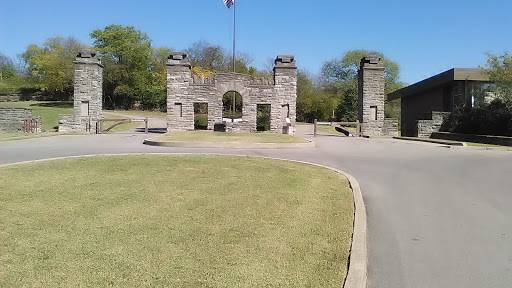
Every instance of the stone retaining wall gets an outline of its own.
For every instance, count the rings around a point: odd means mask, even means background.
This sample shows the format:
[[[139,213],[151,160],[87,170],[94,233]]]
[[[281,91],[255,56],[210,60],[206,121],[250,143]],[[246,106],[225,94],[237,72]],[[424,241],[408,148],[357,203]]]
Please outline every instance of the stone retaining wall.
[[[0,133],[14,133],[23,132],[23,128],[25,123],[25,120],[29,121],[33,121],[33,126],[37,122],[36,132],[41,132],[42,118],[39,116],[36,117],[32,116],[32,109],[28,108],[16,107],[0,107]]]
[[[417,137],[422,138],[430,138],[432,133],[437,132],[439,132],[440,128],[444,121],[448,118],[451,113],[452,112],[444,112],[432,111],[432,115],[431,118],[433,119],[421,120],[417,120]]]
[[[383,132],[382,130],[383,136],[396,137],[398,136],[398,119],[396,118],[386,118],[384,119],[383,128]]]

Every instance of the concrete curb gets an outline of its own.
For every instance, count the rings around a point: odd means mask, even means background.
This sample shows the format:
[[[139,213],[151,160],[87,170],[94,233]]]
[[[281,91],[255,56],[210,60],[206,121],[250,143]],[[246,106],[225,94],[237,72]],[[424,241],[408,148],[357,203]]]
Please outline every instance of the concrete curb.
[[[466,143],[462,142],[448,142],[441,140],[425,139],[415,139],[400,137],[393,137],[393,139],[409,141],[423,142],[428,143],[439,144],[453,146],[467,146]]]
[[[494,147],[476,146],[450,146],[449,148],[453,149],[472,150],[482,150],[495,151],[508,152],[512,152],[512,147],[509,148],[505,147]]]
[[[298,148],[315,148],[315,142],[306,139],[309,143],[253,143],[231,142],[181,142],[159,141],[154,141],[150,139],[145,139],[143,144],[154,146],[173,147],[200,148],[220,148],[243,149],[275,149]]]
[[[279,158],[263,157],[256,157],[259,158],[263,158],[288,161],[311,165],[320,167],[332,170],[346,177],[353,192],[355,213],[354,214],[354,223],[351,248],[348,271],[343,288],[367,288],[367,267],[368,263],[367,240],[367,219],[366,210],[359,183],[357,181],[353,176],[343,171],[323,165],[302,161]]]
[[[354,229],[352,239],[352,244],[349,262],[349,267],[347,276],[344,287],[349,288],[367,288],[367,267],[368,263],[367,244],[367,218],[366,211],[359,183],[357,181],[354,177],[347,173],[339,170],[334,170],[344,175],[348,179],[354,195],[355,214],[354,217]]]
[[[269,159],[293,162],[316,166],[332,170],[346,177],[353,192],[355,209],[354,218],[354,223],[351,248],[348,271],[343,288],[367,288],[367,266],[368,262],[367,249],[367,218],[366,211],[359,183],[353,176],[343,171],[319,164],[302,161],[288,159],[268,157],[229,154],[209,153],[123,153],[121,154],[100,154],[88,155],[70,156],[27,161],[0,165],[0,167],[5,167],[13,165],[62,159],[83,157],[106,156],[139,155],[212,155],[225,156],[248,157]]]

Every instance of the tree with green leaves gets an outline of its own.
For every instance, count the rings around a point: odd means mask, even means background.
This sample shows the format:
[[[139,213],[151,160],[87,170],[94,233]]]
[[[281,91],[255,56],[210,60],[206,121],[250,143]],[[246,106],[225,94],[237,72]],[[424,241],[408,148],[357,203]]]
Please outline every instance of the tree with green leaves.
[[[94,49],[100,51],[104,62],[104,105],[111,108],[121,107],[126,108],[131,108],[135,101],[139,101],[144,102],[146,97],[151,93],[151,71],[153,50],[151,46],[151,41],[146,33],[137,30],[132,26],[111,25],[102,30],[94,30],[90,35],[94,40]]]
[[[189,56],[192,67],[200,67],[214,73],[220,73],[233,72],[233,62],[232,55],[220,46],[211,44],[205,41],[200,41],[191,45],[191,47],[185,50]],[[262,75],[255,67],[251,67],[250,65],[252,61],[251,57],[245,53],[238,53],[238,54],[235,60],[236,73],[249,74],[252,76],[257,77]]]
[[[12,78],[16,74],[16,70],[13,60],[8,57],[0,53],[0,73],[1,77],[0,80]]]
[[[386,99],[385,103],[386,117],[399,117],[400,112],[400,103],[396,101],[390,102],[387,101],[387,95],[392,92],[402,88],[403,84],[399,80],[399,74],[400,68],[398,64],[385,58],[383,54],[377,51],[357,50],[352,50],[345,53],[341,59],[334,59],[323,64],[322,75],[325,89],[330,93],[336,96],[339,100],[339,104],[336,110],[336,119],[344,121],[357,121],[358,83],[358,71],[361,59],[366,56],[370,55],[374,55],[382,58],[385,69],[385,91]]]
[[[172,49],[165,47],[161,47],[153,49],[151,67],[151,77],[150,89],[146,93],[143,98],[142,104],[145,109],[153,109],[158,108],[163,112],[166,108],[166,97],[167,99],[166,90],[166,84],[167,78],[166,65],[168,57]]]
[[[505,52],[500,55],[496,55],[488,53],[488,58],[486,68],[483,72],[489,76],[490,81],[494,82],[497,86],[496,91],[493,91],[497,96],[508,102],[512,104],[512,55],[509,54],[509,52]]]
[[[41,48],[35,44],[30,45],[22,55],[22,57],[27,65],[27,74],[31,77],[39,80],[41,89],[49,92],[55,95],[61,95],[61,98],[68,100],[72,97],[74,85],[74,66],[73,62],[78,53],[87,46],[71,38],[54,37],[56,38],[48,38]]]
[[[336,108],[338,104],[338,99],[320,87],[316,87],[311,80],[306,71],[299,70],[297,74],[297,121],[302,122],[311,122],[315,119],[322,121],[329,121],[332,117],[332,113]]]
[[[201,67],[210,71],[214,72],[225,72],[225,71],[229,64],[229,60],[226,53],[222,47],[217,45],[213,45],[205,41],[200,41],[190,45],[192,46],[185,50],[189,57],[192,67]]]

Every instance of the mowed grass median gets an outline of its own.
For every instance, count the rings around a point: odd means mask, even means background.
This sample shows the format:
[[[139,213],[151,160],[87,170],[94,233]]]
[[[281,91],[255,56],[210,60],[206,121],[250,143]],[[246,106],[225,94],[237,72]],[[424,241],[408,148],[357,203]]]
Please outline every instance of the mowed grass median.
[[[308,143],[306,139],[294,135],[273,133],[239,133],[223,132],[205,131],[201,130],[199,131],[177,131],[169,132],[151,139],[151,141],[166,142],[211,142],[215,143],[224,142],[253,143]]]
[[[353,195],[346,178],[330,170],[309,165],[290,162],[246,157],[137,155],[133,156],[100,156],[55,160],[14,165],[0,168],[0,287],[74,287],[81,286],[146,287],[150,286],[169,287],[342,287],[346,272],[351,241],[353,218]]]

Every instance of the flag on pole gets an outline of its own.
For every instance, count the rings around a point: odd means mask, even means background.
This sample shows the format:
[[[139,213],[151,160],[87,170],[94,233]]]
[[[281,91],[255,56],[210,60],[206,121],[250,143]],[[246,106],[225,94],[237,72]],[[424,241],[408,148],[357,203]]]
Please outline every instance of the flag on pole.
[[[234,4],[234,0],[223,0],[224,4],[229,8]]]

